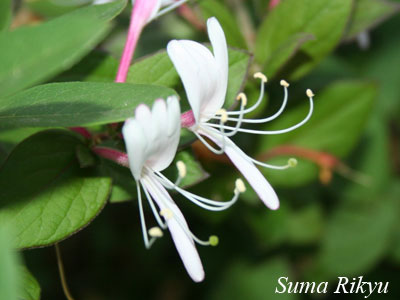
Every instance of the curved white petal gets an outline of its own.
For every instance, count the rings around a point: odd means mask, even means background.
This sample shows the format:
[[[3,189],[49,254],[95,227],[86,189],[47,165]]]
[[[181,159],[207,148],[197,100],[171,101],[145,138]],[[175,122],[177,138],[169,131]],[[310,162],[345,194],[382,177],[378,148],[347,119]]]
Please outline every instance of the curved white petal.
[[[228,83],[228,75],[229,67],[228,52],[226,40],[225,35],[221,26],[216,18],[212,17],[207,20],[207,26],[209,38],[212,45],[215,58],[216,66],[218,70],[218,88],[213,96],[214,97],[209,98],[207,103],[204,108],[203,113],[206,115],[213,115],[222,107],[225,100]],[[204,121],[208,120],[210,118],[206,118]]]
[[[185,40],[175,40],[170,42],[167,47],[167,51],[176,69],[180,76],[184,86],[196,121],[206,121],[210,119],[209,115],[214,115],[222,106],[224,102],[226,94],[228,78],[228,56],[226,40],[224,33],[218,21],[214,18],[208,19],[208,32],[214,51],[214,55],[204,46],[196,42]]]
[[[147,161],[146,164],[154,170],[161,171],[168,167],[171,163],[176,153],[179,142],[180,134],[180,107],[178,98],[174,97],[170,97],[167,101],[167,105],[164,100],[157,100],[153,106],[151,122],[153,123],[153,130],[152,148]]]
[[[130,169],[135,179],[139,180],[141,176],[142,170],[144,164],[146,159],[147,140],[141,124],[132,118],[125,121],[122,131],[128,155]]]
[[[166,220],[170,232],[177,250],[186,269],[191,278],[196,282],[199,282],[203,280],[205,276],[203,267],[193,239],[187,232],[189,231],[186,221],[183,215],[177,206],[163,186],[158,181],[154,176],[150,175],[144,177],[141,181],[149,192],[161,210],[164,209],[168,209],[172,211],[173,217]]]
[[[266,206],[273,210],[279,209],[279,200],[277,195],[272,187],[260,171],[254,164],[254,163],[246,159],[246,154],[229,139],[230,138],[225,137],[225,153],[236,167],[243,175]],[[215,143],[222,148],[222,138],[217,130],[210,129],[215,132],[214,136],[204,131],[199,131],[199,133],[211,139]]]
[[[169,42],[167,46],[167,50],[168,54],[181,78],[183,84],[191,107],[196,120],[199,120],[200,112],[200,106],[203,99],[201,87],[205,85],[199,82],[198,73],[199,75],[198,67],[193,61],[190,55],[182,45],[180,41],[174,40]]]

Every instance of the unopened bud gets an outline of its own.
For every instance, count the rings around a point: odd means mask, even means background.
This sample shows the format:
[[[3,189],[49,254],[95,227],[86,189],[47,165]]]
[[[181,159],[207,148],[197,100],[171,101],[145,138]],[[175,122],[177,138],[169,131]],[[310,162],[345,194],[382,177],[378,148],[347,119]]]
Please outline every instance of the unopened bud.
[[[315,96],[311,89],[307,89],[306,91],[306,95],[310,98],[311,98]]]

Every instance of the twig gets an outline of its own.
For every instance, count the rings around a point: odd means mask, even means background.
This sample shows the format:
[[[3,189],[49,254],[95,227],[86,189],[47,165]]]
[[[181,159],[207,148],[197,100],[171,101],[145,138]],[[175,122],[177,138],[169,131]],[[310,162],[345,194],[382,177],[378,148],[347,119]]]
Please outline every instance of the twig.
[[[61,253],[58,243],[57,244],[56,242],[55,247],[57,258],[57,262],[59,270],[60,277],[63,290],[63,291],[65,295],[68,300],[74,300],[69,290],[66,280],[65,271],[64,273],[64,268],[62,260]]]

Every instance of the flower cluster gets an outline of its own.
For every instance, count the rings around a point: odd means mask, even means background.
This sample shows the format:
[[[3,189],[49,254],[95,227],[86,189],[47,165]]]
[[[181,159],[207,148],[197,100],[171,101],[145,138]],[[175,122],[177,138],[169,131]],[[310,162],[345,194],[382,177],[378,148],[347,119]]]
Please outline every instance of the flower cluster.
[[[172,163],[178,148],[181,127],[188,128],[211,151],[216,154],[226,154],[268,208],[275,210],[279,208],[279,200],[274,190],[256,166],[281,170],[295,166],[298,162],[292,157],[285,166],[270,165],[252,158],[239,148],[230,138],[238,133],[270,135],[289,132],[303,125],[311,117],[313,110],[313,94],[311,90],[306,91],[310,106],[309,112],[303,121],[291,127],[277,131],[267,131],[242,128],[242,124],[259,124],[271,121],[281,115],[285,108],[288,100],[288,83],[282,79],[281,84],[284,90],[284,98],[280,109],[272,116],[260,119],[249,119],[244,116],[255,110],[264,99],[264,86],[267,81],[266,76],[258,72],[253,76],[261,81],[260,96],[254,105],[247,107],[247,96],[241,92],[236,99],[241,103],[238,111],[228,111],[223,108],[227,91],[229,65],[227,44],[224,32],[216,18],[210,18],[207,22],[207,29],[213,52],[200,43],[187,40],[172,40],[167,47],[167,52],[181,79],[187,95],[191,110],[181,114],[179,100],[175,95],[165,100],[156,99],[151,109],[143,103],[137,107],[133,118],[127,119],[123,126],[122,132],[127,151],[127,158],[118,160],[129,166],[136,182],[140,217],[145,247],[149,248],[157,239],[162,237],[164,228],[169,230],[178,252],[188,273],[195,282],[204,280],[204,271],[195,244],[215,246],[218,242],[217,236],[211,236],[206,240],[201,240],[191,230],[179,208],[169,194],[167,190],[174,190],[193,203],[209,211],[219,211],[227,209],[234,204],[245,190],[245,183],[240,179],[236,180],[232,198],[226,202],[212,200],[189,192],[181,188],[179,184],[186,174],[186,166],[182,161],[177,162],[178,177],[174,183],[161,173]],[[135,4],[139,10],[148,11],[140,21],[140,28],[157,14],[161,6],[185,1],[143,1],[137,0]],[[158,226],[147,229],[143,207],[143,195],[147,200]],[[105,152],[104,156],[114,154]]]

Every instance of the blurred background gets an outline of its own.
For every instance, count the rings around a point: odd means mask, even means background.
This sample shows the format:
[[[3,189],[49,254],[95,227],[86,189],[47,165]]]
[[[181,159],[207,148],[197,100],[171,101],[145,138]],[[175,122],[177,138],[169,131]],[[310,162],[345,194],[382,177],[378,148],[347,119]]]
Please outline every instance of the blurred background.
[[[159,241],[148,251],[144,249],[136,200],[108,204],[97,218],[86,228],[60,244],[68,282],[75,299],[96,300],[152,299],[169,300],[192,299],[334,299],[334,294],[274,294],[278,278],[283,276],[292,281],[329,281],[332,288],[336,286],[338,276],[364,276],[364,280],[390,282],[388,294],[372,294],[369,299],[400,299],[400,245],[399,217],[400,183],[400,27],[399,2],[355,0],[347,11],[340,1],[309,0],[320,5],[308,16],[301,7],[287,9],[288,4],[295,5],[295,1],[283,0],[275,7],[266,0],[199,0],[166,15],[147,26],[140,40],[136,59],[164,48],[169,40],[183,38],[206,42],[205,20],[214,14],[224,27],[229,46],[256,54],[248,67],[248,78],[243,86],[251,102],[259,95],[259,83],[253,80],[252,73],[263,70],[269,77],[266,101],[252,116],[261,117],[273,114],[282,102],[283,92],[278,80],[285,79],[290,83],[288,109],[276,120],[262,129],[281,129],[296,123],[305,116],[309,106],[304,91],[310,87],[315,93],[315,112],[307,124],[292,133],[275,136],[254,136],[239,134],[233,140],[253,157],[273,163],[285,163],[289,157],[297,157],[298,167],[285,171],[262,170],[276,190],[282,206],[277,212],[266,209],[250,188],[235,206],[225,212],[211,213],[192,205],[178,195],[174,196],[194,233],[205,238],[212,234],[219,235],[219,247],[198,247],[206,273],[205,282],[194,284],[187,274],[168,235]],[[209,177],[189,189],[203,196],[221,200],[230,198],[234,180],[240,175],[225,157],[213,157],[201,144],[195,143],[188,148],[198,159]],[[54,247],[23,251],[24,261],[41,286],[42,299],[63,299]],[[15,2],[13,27],[38,23],[58,16],[85,4],[81,1],[28,0]],[[130,12],[130,5],[115,21],[114,29],[96,49],[97,53],[108,53],[117,61],[123,50]],[[291,30],[287,48],[271,47]],[[362,294],[341,294],[339,299],[362,299]],[[49,81],[62,81],[72,74],[67,72]],[[323,14],[335,9],[341,12],[334,17]],[[305,23],[296,27],[302,17],[308,18]],[[337,32],[331,28],[342,28]]]

